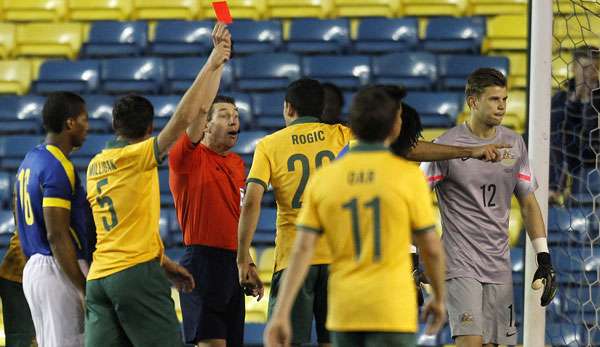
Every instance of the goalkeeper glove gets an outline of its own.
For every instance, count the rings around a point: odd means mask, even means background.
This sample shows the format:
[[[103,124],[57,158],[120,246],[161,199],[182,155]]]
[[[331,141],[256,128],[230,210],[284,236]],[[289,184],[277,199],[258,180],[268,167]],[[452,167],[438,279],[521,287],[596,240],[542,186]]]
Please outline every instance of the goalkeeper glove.
[[[555,296],[558,289],[555,276],[555,272],[552,266],[550,254],[546,252],[541,252],[537,254],[538,268],[533,277],[532,288],[535,290],[539,290],[543,285],[543,292],[541,298],[541,306],[548,306]]]

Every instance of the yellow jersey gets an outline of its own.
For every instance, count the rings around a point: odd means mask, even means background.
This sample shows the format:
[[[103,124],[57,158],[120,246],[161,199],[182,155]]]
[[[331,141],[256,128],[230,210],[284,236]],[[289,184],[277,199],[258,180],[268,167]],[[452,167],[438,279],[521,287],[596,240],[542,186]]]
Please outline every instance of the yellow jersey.
[[[110,141],[106,148],[92,159],[87,170],[87,198],[91,205],[97,232],[97,242],[92,264],[88,276],[88,280],[102,278],[141,263],[162,257],[164,249],[159,233],[160,197],[157,166],[159,162],[156,138],[153,137],[132,145],[121,141]]]
[[[331,165],[318,171],[311,180],[306,190],[304,202],[297,223],[298,229],[323,233],[321,240],[326,240],[332,253],[332,262],[329,268],[327,329],[337,331],[416,332],[418,326],[416,296],[411,270],[412,266],[408,250],[414,233],[429,230],[435,225],[431,196],[424,176],[420,169],[392,153],[384,145],[365,144],[359,143],[347,154]]]
[[[263,138],[256,146],[252,166],[247,181],[262,184],[266,190],[270,183],[273,187],[277,204],[277,209],[275,261],[275,272],[287,268],[292,247],[296,234],[295,224],[297,215],[302,204],[303,193],[310,177],[320,166],[329,164],[348,143],[352,136],[349,128],[339,124],[331,125],[320,123],[318,119],[313,117],[300,117],[285,128]],[[330,255],[325,242],[321,242],[317,248],[311,264],[330,264]]]

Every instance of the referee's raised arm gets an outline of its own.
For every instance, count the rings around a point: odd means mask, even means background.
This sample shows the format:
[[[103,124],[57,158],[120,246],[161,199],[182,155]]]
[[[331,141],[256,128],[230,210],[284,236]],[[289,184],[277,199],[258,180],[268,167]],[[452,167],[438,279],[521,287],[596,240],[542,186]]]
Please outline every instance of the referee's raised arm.
[[[202,117],[206,120],[207,114],[218,90],[224,64],[229,60],[231,51],[231,36],[225,24],[218,22],[215,26],[212,34],[214,47],[207,61],[190,87],[183,96],[175,111],[173,116],[159,134],[157,140],[158,151],[161,158],[165,156],[169,149],[176,141],[179,137],[197,118]]]

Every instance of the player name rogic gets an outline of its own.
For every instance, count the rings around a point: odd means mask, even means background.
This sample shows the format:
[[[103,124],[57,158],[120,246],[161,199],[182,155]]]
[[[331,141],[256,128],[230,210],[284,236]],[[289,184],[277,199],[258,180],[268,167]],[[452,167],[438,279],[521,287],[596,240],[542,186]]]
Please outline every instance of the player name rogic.
[[[300,144],[313,143],[319,141],[324,141],[325,139],[324,131],[320,130],[319,131],[315,131],[311,133],[305,134],[293,135],[291,136],[292,142],[293,145]]]

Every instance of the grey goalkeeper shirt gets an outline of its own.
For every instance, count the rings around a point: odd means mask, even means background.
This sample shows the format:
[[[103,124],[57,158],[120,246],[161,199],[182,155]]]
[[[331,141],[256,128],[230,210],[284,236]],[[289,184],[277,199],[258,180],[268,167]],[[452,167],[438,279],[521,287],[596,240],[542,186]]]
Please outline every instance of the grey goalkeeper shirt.
[[[531,171],[525,144],[521,136],[508,128],[497,126],[495,138],[489,139],[482,139],[475,136],[466,125],[462,124],[451,129],[438,138],[435,143],[460,146],[477,146],[500,143],[511,144],[512,148],[501,150],[502,160],[496,163],[492,163],[466,158],[420,164],[431,186],[435,188],[441,213],[443,234],[442,239],[447,259],[446,279],[465,277],[473,278],[483,283],[508,283],[512,281],[510,257],[508,241],[508,229],[512,194],[520,197],[528,195],[537,189],[537,183]]]

